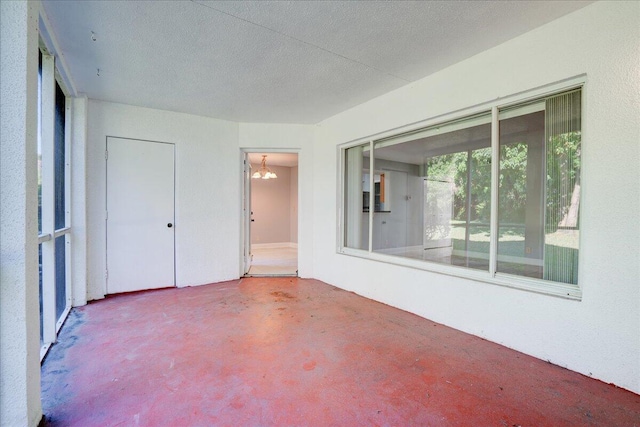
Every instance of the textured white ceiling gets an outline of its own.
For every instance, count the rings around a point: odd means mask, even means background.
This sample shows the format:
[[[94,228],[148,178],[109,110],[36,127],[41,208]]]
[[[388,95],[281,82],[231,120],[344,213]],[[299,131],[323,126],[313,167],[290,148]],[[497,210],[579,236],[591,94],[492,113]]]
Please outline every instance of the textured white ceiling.
[[[44,1],[44,7],[78,92],[86,93],[90,98],[245,122],[314,123],[442,69],[591,3],[587,1],[394,1],[198,1]]]

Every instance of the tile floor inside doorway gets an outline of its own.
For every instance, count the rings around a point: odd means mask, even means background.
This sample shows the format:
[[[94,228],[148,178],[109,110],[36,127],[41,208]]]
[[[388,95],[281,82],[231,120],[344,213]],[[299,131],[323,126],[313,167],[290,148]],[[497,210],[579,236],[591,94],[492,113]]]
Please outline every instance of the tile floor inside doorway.
[[[42,403],[48,426],[298,426],[345,426],[378,425],[401,426],[640,426],[640,396],[425,319],[317,281],[293,278],[251,278],[197,287],[164,289],[115,296],[73,309],[42,367]]]
[[[247,275],[250,276],[297,276],[298,265],[297,260],[297,248],[285,247],[266,248],[262,247],[252,247],[253,258],[250,269]]]

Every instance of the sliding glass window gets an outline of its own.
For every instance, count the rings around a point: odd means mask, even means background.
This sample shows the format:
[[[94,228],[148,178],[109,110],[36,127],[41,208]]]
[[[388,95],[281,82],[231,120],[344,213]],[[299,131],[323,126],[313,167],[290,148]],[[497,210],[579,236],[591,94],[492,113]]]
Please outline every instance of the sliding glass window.
[[[497,266],[499,272],[577,285],[578,264],[581,139],[581,91],[577,90],[500,111],[500,143],[499,230]]]
[[[344,239],[342,246],[396,257],[416,259],[486,272],[489,279],[503,274],[577,285],[581,134],[580,88],[570,92],[549,96],[451,121],[343,149],[344,173]],[[498,173],[492,177],[492,164]],[[496,212],[492,228],[492,209]]]
[[[40,330],[41,358],[45,355],[50,345],[56,341],[57,334],[69,311],[71,304],[69,256],[70,243],[69,211],[70,207],[69,156],[70,150],[67,133],[68,119],[66,96],[56,77],[55,57],[40,51],[39,58],[38,92],[38,213]]]
[[[42,103],[42,53],[38,51],[39,60],[38,75],[38,94],[37,111],[38,116],[37,125],[37,157],[38,189],[38,225],[39,243],[38,247],[39,265],[39,303],[40,325],[40,347],[43,347],[44,343],[43,316],[43,272],[42,239],[45,237],[42,232],[42,181],[43,176],[42,165],[42,138],[41,121],[42,113],[41,109]]]
[[[67,307],[66,288],[66,258],[68,234],[64,230],[67,226],[66,201],[66,151],[65,130],[66,114],[65,110],[66,104],[66,99],[64,93],[56,81],[55,88],[54,165],[54,195],[55,249],[55,283],[56,305],[56,321],[60,321],[64,312]]]

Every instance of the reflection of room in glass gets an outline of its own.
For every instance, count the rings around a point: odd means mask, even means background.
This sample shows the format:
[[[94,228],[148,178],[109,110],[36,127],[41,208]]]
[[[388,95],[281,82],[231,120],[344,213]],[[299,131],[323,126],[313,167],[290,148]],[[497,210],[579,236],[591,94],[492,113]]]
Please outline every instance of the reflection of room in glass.
[[[389,195],[393,207],[389,215],[374,219],[374,251],[398,256],[428,260],[434,262],[487,270],[489,265],[489,240],[491,165],[491,137],[490,114],[486,114],[454,122],[427,129],[396,143],[387,142],[375,143],[374,157],[377,170],[385,170],[390,184]]]
[[[345,247],[368,250],[368,237],[369,223],[368,208],[365,213],[365,208],[370,205],[369,192],[364,191],[366,184],[368,187],[368,182],[364,177],[363,172],[366,165],[368,170],[369,159],[364,157],[365,150],[369,144],[352,147],[346,150],[345,155],[345,177],[344,220],[345,224],[344,237]]]
[[[448,264],[488,270],[489,262],[491,163],[491,147],[486,147],[433,157],[426,162],[427,177],[425,181],[425,250],[435,248],[432,243],[441,242],[434,238],[428,239],[430,228],[442,228],[447,226],[450,231],[450,249]],[[434,203],[446,206],[450,211],[448,218],[441,208],[438,209],[437,218],[432,212]],[[443,183],[448,183],[450,196],[446,196],[442,190]],[[490,139],[486,139],[484,144],[490,144]]]
[[[387,212],[391,210],[386,196],[388,182],[385,178],[385,173],[375,171],[373,179],[373,204],[375,212]],[[370,176],[370,173],[366,168],[363,172],[363,212],[368,212],[371,206]],[[364,158],[367,162],[368,165],[368,158]]]

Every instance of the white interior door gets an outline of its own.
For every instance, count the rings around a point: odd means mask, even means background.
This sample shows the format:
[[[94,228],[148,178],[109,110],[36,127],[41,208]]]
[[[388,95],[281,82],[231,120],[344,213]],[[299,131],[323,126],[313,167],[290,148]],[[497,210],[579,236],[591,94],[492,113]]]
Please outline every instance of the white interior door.
[[[107,290],[109,294],[175,286],[174,261],[174,145],[170,144],[130,139],[107,137],[107,275]]]
[[[243,206],[244,228],[244,274],[248,273],[251,267],[252,256],[251,251],[251,223],[252,219],[251,196],[251,166],[248,153],[244,153],[244,197]]]

